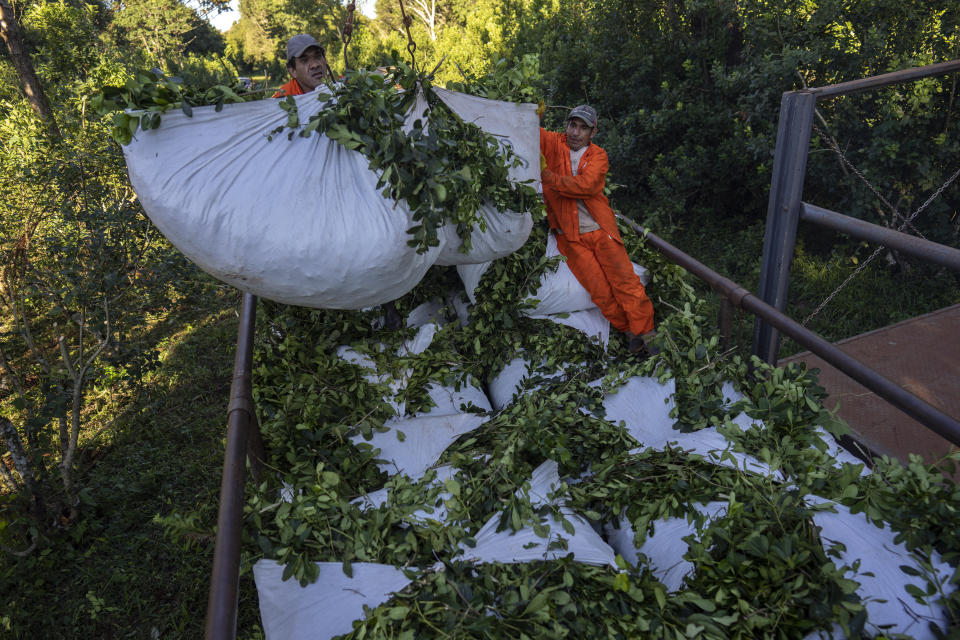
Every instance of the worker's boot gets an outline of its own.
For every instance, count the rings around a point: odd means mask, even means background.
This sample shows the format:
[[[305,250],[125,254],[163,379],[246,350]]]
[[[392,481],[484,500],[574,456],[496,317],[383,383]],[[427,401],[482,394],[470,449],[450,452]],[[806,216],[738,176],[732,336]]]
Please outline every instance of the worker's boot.
[[[380,305],[384,312],[384,327],[393,331],[399,330],[403,325],[403,318],[396,306],[394,300]]]
[[[653,356],[660,353],[660,348],[650,344],[656,337],[656,331],[652,330],[639,336],[628,332],[629,339],[628,350],[631,354],[635,354],[649,356]]]

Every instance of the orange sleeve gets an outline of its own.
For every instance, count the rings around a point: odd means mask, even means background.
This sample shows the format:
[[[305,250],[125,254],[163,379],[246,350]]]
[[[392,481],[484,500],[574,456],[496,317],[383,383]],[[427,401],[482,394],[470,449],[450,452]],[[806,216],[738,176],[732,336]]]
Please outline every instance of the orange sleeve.
[[[275,98],[290,96],[303,95],[303,92],[299,84],[295,78],[290,78],[292,79],[280,87],[278,91],[274,93],[272,97]]]
[[[601,194],[609,167],[607,154],[601,150],[589,159],[577,176],[562,176],[549,169],[544,169],[541,173],[542,182],[551,188],[559,195],[570,198],[584,199]]]

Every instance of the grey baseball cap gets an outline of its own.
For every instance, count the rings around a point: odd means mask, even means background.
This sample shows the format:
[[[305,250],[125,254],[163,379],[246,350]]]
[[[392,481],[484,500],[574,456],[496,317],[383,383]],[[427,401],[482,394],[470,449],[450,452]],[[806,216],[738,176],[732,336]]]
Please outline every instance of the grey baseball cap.
[[[584,104],[576,107],[571,110],[568,115],[567,120],[574,118],[578,118],[584,121],[589,127],[596,127],[597,123],[597,113],[595,109],[588,105]]]
[[[306,34],[299,34],[292,37],[288,42],[286,48],[286,61],[298,57],[303,54],[306,49],[313,46],[318,47],[324,54],[324,48],[313,36]]]

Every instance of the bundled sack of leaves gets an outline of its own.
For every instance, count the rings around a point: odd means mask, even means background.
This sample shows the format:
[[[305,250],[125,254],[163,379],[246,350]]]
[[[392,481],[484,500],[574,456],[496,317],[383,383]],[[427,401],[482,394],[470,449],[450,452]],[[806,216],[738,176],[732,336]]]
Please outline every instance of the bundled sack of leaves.
[[[632,257],[651,267],[651,292],[663,301],[661,355],[640,362],[619,338],[603,343],[559,322],[527,316],[553,260],[544,255],[545,231],[536,229],[526,247],[487,267],[470,305],[455,269],[435,269],[396,305],[407,321],[401,331],[388,331],[375,311],[354,312],[261,306],[254,391],[267,454],[263,479],[247,491],[245,563],[252,564],[265,638],[682,638],[952,637],[960,620],[957,485],[934,467],[874,459],[872,471],[836,445],[829,433],[845,429],[822,405],[823,391],[809,371],[747,363],[721,349],[687,276],[635,237],[625,236]]]
[[[534,105],[496,101],[431,87],[428,78],[400,64],[389,77],[363,72],[350,73],[344,83],[301,96],[250,101],[229,90],[190,92],[168,78],[143,72],[124,87],[107,87],[96,102],[103,113],[116,109],[114,136],[122,144],[131,180],[147,214],[170,241],[208,273],[243,290],[283,303],[322,308],[357,309],[393,300],[415,287],[430,266],[484,262],[505,256],[523,245],[532,227],[531,213],[541,206],[535,187],[539,180],[538,120]]]

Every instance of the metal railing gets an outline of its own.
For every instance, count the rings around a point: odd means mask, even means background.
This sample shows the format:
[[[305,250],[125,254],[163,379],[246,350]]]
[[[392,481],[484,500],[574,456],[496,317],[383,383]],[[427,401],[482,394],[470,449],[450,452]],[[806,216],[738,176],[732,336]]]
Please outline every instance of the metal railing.
[[[240,314],[235,365],[230,400],[217,530],[205,628],[205,640],[234,640],[236,636],[244,485],[247,459],[254,475],[258,476],[263,458],[263,445],[253,403],[251,378],[257,297],[245,292]],[[630,220],[619,217],[666,257],[709,285],[722,296],[719,324],[721,333],[729,337],[732,317],[731,307],[741,308],[755,315],[759,322],[791,338],[953,443],[960,446],[960,423],[881,376],[784,314],[785,299],[773,297],[775,305],[711,269]],[[770,207],[779,209],[785,205],[794,216],[822,220],[846,234],[866,223],[801,203],[800,196],[807,151],[800,152],[796,132],[788,132],[791,141],[785,151],[781,149],[781,135],[791,122],[806,123],[806,139],[809,144],[813,98],[831,96],[960,69],[959,61],[821,88],[785,94],[778,138]],[[874,239],[909,253],[918,251],[928,258],[933,249],[911,237],[909,241],[888,236],[893,231],[878,227],[867,232],[880,234]],[[960,261],[960,252],[947,248],[937,262],[950,266]],[[783,154],[803,161],[799,176],[795,162],[786,170],[781,159]],[[788,258],[771,280],[778,282],[789,262]],[[774,235],[782,247],[787,245],[781,229]],[[768,242],[764,243],[764,263],[766,267]],[[772,234],[768,224],[767,239]],[[792,243],[788,253],[792,259]]]
[[[232,640],[236,638],[243,511],[243,499],[247,458],[251,461],[252,470],[255,475],[259,473],[259,463],[264,459],[263,446],[252,397],[252,374],[254,337],[257,297],[244,292],[240,315],[235,363],[228,414],[228,422],[215,543],[204,636],[208,640]]]
[[[782,99],[769,201],[760,281],[758,291],[760,299],[782,312],[786,306],[790,270],[801,212],[805,210],[804,219],[836,228],[842,226],[842,232],[863,239],[898,243],[905,249],[908,245],[916,250],[913,254],[949,267],[952,261],[941,262],[942,253],[957,253],[947,247],[934,251],[929,245],[919,245],[916,238],[861,221],[853,224],[852,219],[802,202],[802,193],[815,110],[817,101],[903,82],[960,71],[960,60],[895,72],[830,86],[783,93]],[[770,323],[758,319],[754,330],[753,353],[769,363],[775,363],[779,346],[779,331]]]
[[[784,93],[782,97],[758,295],[759,300],[780,313],[785,311],[791,264],[800,220],[822,225],[853,237],[881,244],[960,272],[960,251],[818,207],[801,201],[816,101],[918,79],[960,71],[960,60],[895,72],[830,86]],[[960,423],[846,355],[832,354],[823,345],[830,345],[794,322],[756,314],[752,353],[769,363],[776,364],[781,331],[908,415],[953,443],[960,445]]]

